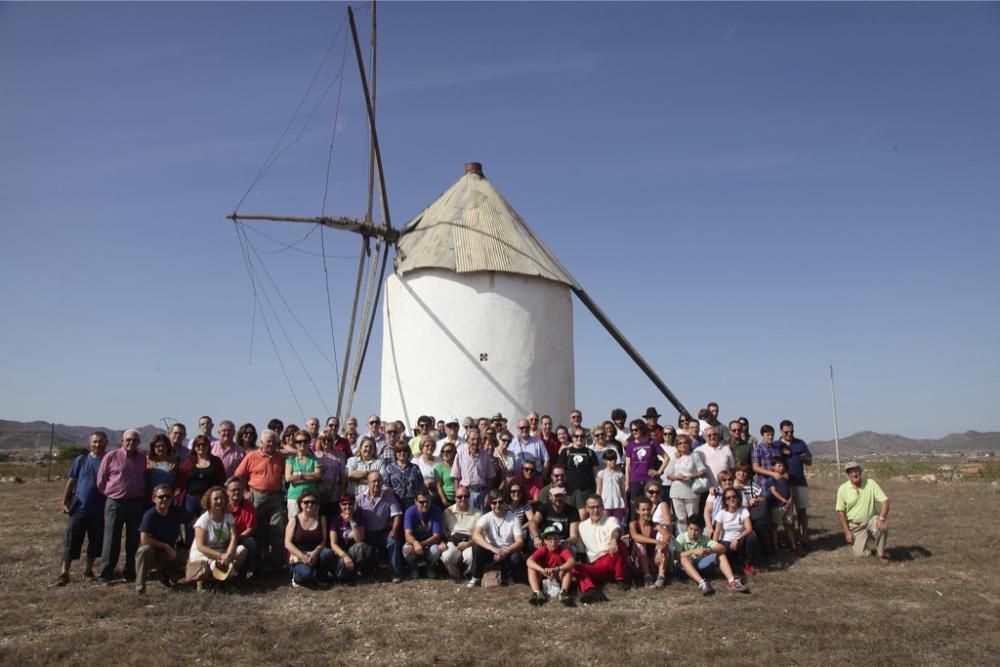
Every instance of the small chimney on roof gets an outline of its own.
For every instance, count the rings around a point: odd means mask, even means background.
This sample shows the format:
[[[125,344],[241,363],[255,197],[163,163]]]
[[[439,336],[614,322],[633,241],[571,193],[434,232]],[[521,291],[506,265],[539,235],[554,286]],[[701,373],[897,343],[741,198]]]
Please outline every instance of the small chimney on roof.
[[[483,178],[482,164],[478,162],[469,162],[464,164],[464,170],[465,174],[475,174]]]

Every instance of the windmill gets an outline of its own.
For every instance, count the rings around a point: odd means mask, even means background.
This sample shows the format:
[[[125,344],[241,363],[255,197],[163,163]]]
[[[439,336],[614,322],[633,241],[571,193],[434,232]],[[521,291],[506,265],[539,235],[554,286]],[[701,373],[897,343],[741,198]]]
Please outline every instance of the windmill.
[[[348,6],[348,16],[366,104],[371,140],[371,173],[377,176],[383,223],[375,224],[371,217],[371,195],[366,218],[230,214],[232,221],[278,221],[321,225],[362,235],[362,250],[359,266],[336,415],[348,414],[363,366],[384,283],[381,415],[413,423],[420,414],[487,415],[497,410],[518,416],[537,406],[556,414],[568,414],[574,405],[572,293],[581,301],[680,414],[690,414],[677,397],[487,178],[480,163],[466,163],[464,176],[400,230],[392,225],[375,119],[373,88],[368,83],[353,11]],[[366,256],[372,239],[377,242],[358,330],[359,338],[353,365],[348,373]],[[385,277],[390,248],[396,250],[392,275]]]

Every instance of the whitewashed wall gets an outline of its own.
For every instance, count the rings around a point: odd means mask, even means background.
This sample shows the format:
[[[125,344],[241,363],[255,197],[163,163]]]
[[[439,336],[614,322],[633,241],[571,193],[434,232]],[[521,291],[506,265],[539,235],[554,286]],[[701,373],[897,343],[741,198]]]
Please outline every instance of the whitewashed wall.
[[[383,334],[381,416],[385,419],[402,419],[409,427],[421,413],[441,417],[489,416],[498,411],[513,420],[532,410],[552,414],[557,424],[575,407],[571,292],[565,284],[520,275],[490,272],[461,274],[437,269],[426,269],[388,277],[383,305]]]

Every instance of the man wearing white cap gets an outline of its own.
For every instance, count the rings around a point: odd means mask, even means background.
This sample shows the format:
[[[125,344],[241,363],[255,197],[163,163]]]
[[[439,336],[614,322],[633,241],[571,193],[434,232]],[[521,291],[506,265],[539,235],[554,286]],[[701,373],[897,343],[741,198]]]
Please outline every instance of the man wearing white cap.
[[[440,459],[442,448],[447,444],[453,444],[457,450],[460,445],[466,444],[465,438],[459,435],[459,427],[460,423],[457,417],[451,416],[444,419],[444,430],[445,436],[437,441],[434,454],[435,457]]]
[[[849,479],[838,488],[836,499],[836,509],[839,522],[844,533],[847,544],[852,545],[854,556],[863,556],[873,548],[881,564],[889,564],[889,558],[885,551],[887,536],[887,518],[890,507],[889,500],[878,484],[873,480],[863,478],[862,469],[859,463],[852,461],[845,464],[845,471]]]

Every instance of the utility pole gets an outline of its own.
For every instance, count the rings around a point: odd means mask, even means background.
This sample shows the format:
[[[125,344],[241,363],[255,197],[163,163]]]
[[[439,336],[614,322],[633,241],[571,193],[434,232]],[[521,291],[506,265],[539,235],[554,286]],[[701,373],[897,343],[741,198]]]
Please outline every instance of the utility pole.
[[[54,441],[54,430],[55,426],[54,423],[51,423],[50,439],[50,443],[48,459],[47,466],[47,482],[51,482],[51,471],[53,455]]]
[[[829,367],[829,373],[831,386],[832,402],[835,450],[836,462],[838,473],[841,473],[841,464],[839,450],[839,432],[837,408],[833,368],[831,364]]]

